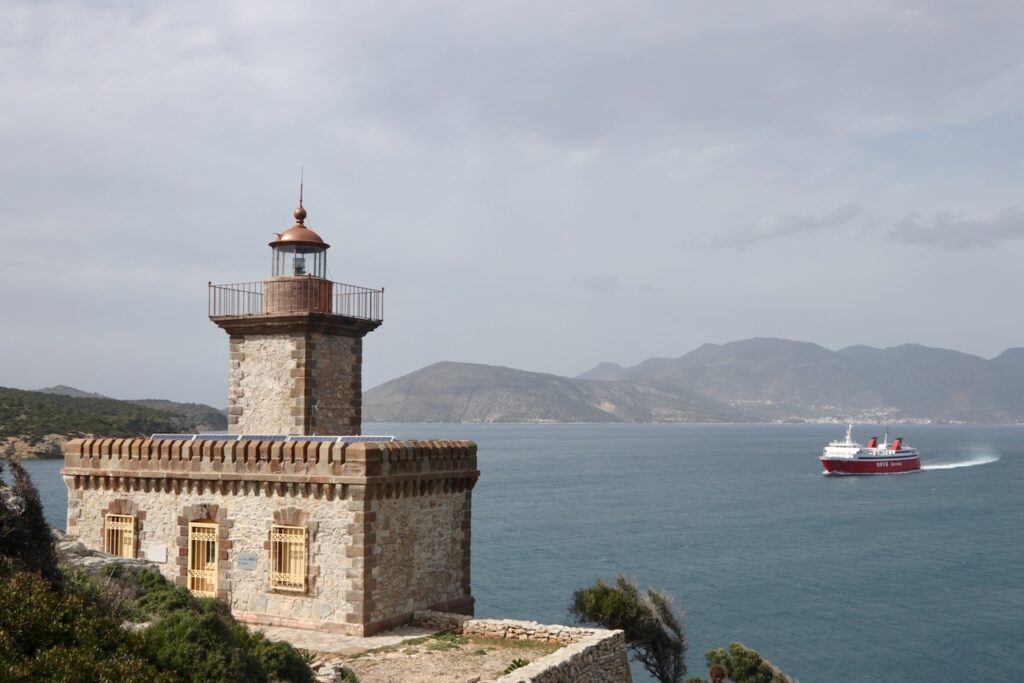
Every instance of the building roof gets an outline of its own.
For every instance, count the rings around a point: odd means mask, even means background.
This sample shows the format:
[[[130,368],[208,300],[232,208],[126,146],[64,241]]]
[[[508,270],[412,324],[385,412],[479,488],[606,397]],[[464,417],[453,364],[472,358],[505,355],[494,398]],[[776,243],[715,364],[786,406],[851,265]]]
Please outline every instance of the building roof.
[[[278,239],[269,243],[270,247],[287,246],[307,246],[329,248],[329,244],[325,243],[317,233],[303,225],[307,214],[300,200],[300,206],[293,212],[297,223],[281,233],[277,233]]]

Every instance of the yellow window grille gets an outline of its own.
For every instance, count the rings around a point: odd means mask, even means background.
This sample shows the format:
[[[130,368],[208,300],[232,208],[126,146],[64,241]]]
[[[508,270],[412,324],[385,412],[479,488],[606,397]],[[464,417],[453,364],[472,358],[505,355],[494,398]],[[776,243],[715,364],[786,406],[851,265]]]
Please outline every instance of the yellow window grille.
[[[302,527],[283,526],[273,525],[271,531],[271,588],[280,590],[302,592],[306,591],[307,558],[306,547],[306,529]]]
[[[135,558],[135,516],[129,515],[106,514],[104,522],[104,536],[103,540],[104,552],[112,555],[129,558]]]
[[[188,587],[195,595],[203,597],[217,597],[218,536],[218,528],[215,523],[193,522],[189,526],[188,567]]]

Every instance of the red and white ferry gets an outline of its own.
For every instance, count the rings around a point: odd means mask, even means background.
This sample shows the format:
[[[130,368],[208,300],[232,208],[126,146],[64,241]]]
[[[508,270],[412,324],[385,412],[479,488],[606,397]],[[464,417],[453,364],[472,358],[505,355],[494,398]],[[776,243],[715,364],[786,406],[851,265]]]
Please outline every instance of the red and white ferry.
[[[847,428],[845,440],[832,441],[824,448],[821,460],[826,474],[883,474],[915,471],[920,469],[920,459],[918,450],[904,445],[902,438],[896,438],[892,443],[888,443],[888,433],[880,444],[877,437],[872,437],[865,446],[852,440],[852,423]]]

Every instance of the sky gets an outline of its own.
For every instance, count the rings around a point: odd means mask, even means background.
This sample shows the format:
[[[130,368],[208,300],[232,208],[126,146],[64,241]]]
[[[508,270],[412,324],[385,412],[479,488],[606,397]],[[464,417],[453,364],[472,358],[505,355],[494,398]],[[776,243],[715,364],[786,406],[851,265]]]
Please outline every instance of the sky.
[[[605,360],[630,366],[652,356],[677,357],[699,346],[761,336],[809,341],[825,346],[923,344],[991,357],[1024,343],[1021,310],[1024,214],[1024,5],[1018,2],[607,2],[592,0],[481,2],[49,2],[6,0],[0,6],[0,281],[0,385],[27,388],[66,384],[120,398],[155,397],[226,405],[228,337],[207,319],[207,284],[258,281],[270,276],[270,239],[291,224],[303,172],[308,225],[329,241],[328,270],[332,280],[385,290],[384,324],[364,340],[365,388],[443,360],[484,363],[573,376]]]

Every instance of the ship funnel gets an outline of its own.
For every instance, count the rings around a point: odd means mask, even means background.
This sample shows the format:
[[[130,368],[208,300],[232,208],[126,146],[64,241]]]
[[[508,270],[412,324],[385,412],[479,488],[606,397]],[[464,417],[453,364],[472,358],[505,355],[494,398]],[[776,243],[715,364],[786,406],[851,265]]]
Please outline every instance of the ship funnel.
[[[894,442],[893,445],[893,450],[899,450],[901,447],[902,443],[902,439],[901,437],[897,437]]]
[[[878,437],[876,436],[872,436],[874,437],[871,437],[867,445],[868,448],[876,448],[878,444]]]

